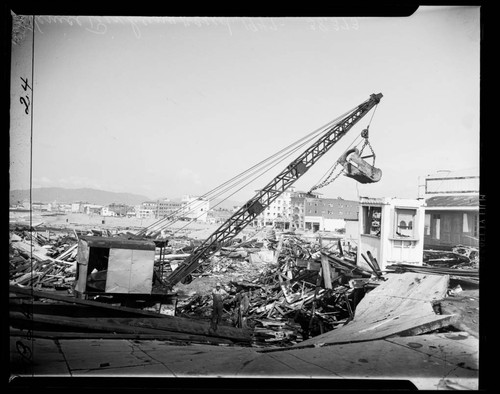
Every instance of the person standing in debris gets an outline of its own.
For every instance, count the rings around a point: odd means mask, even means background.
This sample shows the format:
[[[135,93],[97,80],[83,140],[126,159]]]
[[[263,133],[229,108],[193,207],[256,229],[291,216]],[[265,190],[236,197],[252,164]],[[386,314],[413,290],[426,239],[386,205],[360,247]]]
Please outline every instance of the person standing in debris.
[[[228,293],[222,288],[220,283],[217,283],[215,288],[212,292],[213,300],[213,306],[211,324],[211,328],[215,331],[222,318],[223,306],[224,299],[228,298]]]
[[[237,323],[237,327],[240,328],[246,328],[246,317],[249,307],[249,297],[247,293],[243,291],[242,291],[237,294],[236,299],[238,312]]]

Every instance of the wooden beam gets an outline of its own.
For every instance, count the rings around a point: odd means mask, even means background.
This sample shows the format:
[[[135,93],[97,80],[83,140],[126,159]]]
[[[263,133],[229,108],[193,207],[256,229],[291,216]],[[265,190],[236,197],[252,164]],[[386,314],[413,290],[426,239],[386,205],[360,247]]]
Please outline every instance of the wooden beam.
[[[92,332],[70,332],[48,331],[32,330],[30,334],[32,338],[57,339],[124,339],[147,340],[152,340],[192,342],[211,344],[217,345],[222,344],[232,345],[234,342],[226,339],[210,337],[200,337],[188,336],[177,333],[171,333],[159,332],[156,334],[148,334],[142,333],[132,334],[128,333]],[[10,336],[26,337],[26,333],[24,330],[10,329]]]
[[[281,253],[282,248],[284,239],[284,237],[282,234],[278,243],[277,249],[275,251],[273,259],[273,265],[277,265],[278,263],[279,257]]]
[[[131,318],[93,318],[87,317],[74,319],[83,319],[85,328],[93,321],[96,324],[108,323],[113,324],[120,324],[165,330],[176,332],[188,333],[227,338],[232,340],[245,341],[250,341],[251,336],[249,331],[227,326],[219,326],[216,332],[210,331],[210,324],[192,319],[164,315],[152,312],[144,311],[138,309],[125,307],[117,307],[94,301],[84,300],[58,295],[52,295],[46,292],[33,291],[33,296],[36,297],[54,299],[67,302],[107,309],[115,311],[134,312],[143,317]],[[32,292],[28,289],[22,289],[21,294],[29,294]],[[15,286],[10,286],[11,290],[14,288],[14,292],[19,291]]]
[[[23,313],[17,312],[10,312],[9,317],[12,324],[22,327],[24,322],[30,329],[34,325],[45,325],[57,327],[62,327],[74,329],[80,329],[92,331],[103,331],[109,333],[143,335],[161,336],[190,342],[210,342],[212,336],[208,336],[185,333],[174,332],[166,330],[134,325],[130,325],[116,322],[111,319],[85,318],[75,318],[60,316],[56,316],[33,314],[29,320]],[[249,341],[240,341],[244,343]]]
[[[324,287],[327,289],[332,289],[332,284],[330,268],[330,264],[328,258],[328,257],[323,254],[321,256],[322,273],[323,272]]]
[[[27,288],[23,288],[12,285],[9,288],[9,292],[30,296],[37,298],[43,298],[66,302],[76,304],[90,306],[103,309],[133,313],[136,315],[142,315],[151,317],[164,318],[168,316],[153,312],[141,310],[141,309],[127,307],[110,305],[102,302],[81,299],[71,296],[65,296],[48,292],[34,290]]]

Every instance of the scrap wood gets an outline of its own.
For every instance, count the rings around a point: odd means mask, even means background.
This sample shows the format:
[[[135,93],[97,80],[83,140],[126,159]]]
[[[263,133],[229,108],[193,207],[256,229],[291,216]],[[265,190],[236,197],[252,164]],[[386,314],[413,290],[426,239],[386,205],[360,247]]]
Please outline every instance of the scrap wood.
[[[9,316],[11,323],[14,327],[26,327],[31,329],[34,325],[38,332],[43,331],[38,327],[63,327],[67,331],[74,330],[78,331],[81,330],[93,332],[99,332],[125,334],[162,336],[164,338],[175,339],[190,342],[197,342],[208,343],[212,342],[219,343],[229,343],[226,341],[222,341],[216,335],[207,335],[193,334],[139,326],[124,324],[119,321],[112,321],[115,319],[86,318],[80,318],[34,314],[28,319],[23,313],[17,312],[10,312]],[[251,339],[243,338],[234,338],[230,343],[239,342],[249,342]]]
[[[142,315],[151,317],[164,318],[167,316],[165,315],[153,312],[144,311],[140,309],[121,306],[116,306],[96,301],[80,299],[72,296],[57,294],[47,291],[40,291],[13,285],[9,285],[9,292],[11,293],[23,295],[32,296],[36,299],[47,299],[82,305],[90,306],[102,309],[135,313],[137,315]]]
[[[74,244],[74,245],[70,247],[64,252],[57,256],[57,259],[61,260],[65,260],[66,258],[71,257],[70,254],[71,256],[76,249],[77,251],[78,245],[79,244]]]
[[[371,250],[370,252],[368,249],[367,254],[374,267],[376,271],[380,272],[381,270],[376,258],[372,255]]]
[[[362,252],[361,255],[362,257],[368,265],[372,270],[376,277],[379,278],[381,277],[381,275],[377,270],[374,265],[372,261],[370,261]]]
[[[326,255],[330,261],[335,267],[345,271],[346,270],[354,271],[358,271],[362,274],[371,276],[372,274],[368,271],[362,268],[352,264],[344,259],[336,258],[338,257],[331,255],[333,254],[326,254]]]
[[[427,266],[418,266],[409,264],[399,263],[387,265],[387,269],[392,269],[398,271],[407,272],[411,272],[432,273],[444,275],[450,275],[458,277],[476,278],[479,279],[479,271],[477,270],[454,269],[450,268],[446,268]]]

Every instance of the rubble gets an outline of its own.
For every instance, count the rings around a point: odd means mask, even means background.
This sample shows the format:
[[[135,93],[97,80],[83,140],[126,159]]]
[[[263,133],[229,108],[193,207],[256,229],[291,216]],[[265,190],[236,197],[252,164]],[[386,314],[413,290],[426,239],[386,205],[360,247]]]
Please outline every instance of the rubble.
[[[361,256],[371,269],[364,269],[356,264],[356,248],[345,244],[339,236],[327,242],[319,236],[309,237],[292,233],[277,233],[273,230],[267,232],[263,238],[250,237],[230,241],[192,273],[193,285],[181,287],[172,315],[208,325],[212,310],[211,287],[219,280],[232,297],[225,302],[222,327],[251,330],[253,347],[291,347],[347,325],[355,319],[358,303],[371,291],[387,280],[387,273],[435,274],[448,276],[453,286],[448,295],[460,294],[460,284],[477,286],[479,282],[477,253],[469,248],[460,247],[449,253],[459,256],[459,264],[429,264],[430,259],[422,266],[394,263],[382,271],[376,259],[369,253]],[[16,228],[11,230],[10,245],[9,277],[11,285],[47,291],[63,291],[71,296],[75,280],[78,234],[74,231],[36,231]],[[91,324],[127,335],[140,335],[140,327],[144,328],[143,335],[157,335],[175,340],[191,340],[214,343],[232,343],[229,337],[224,338],[204,331],[200,326],[193,332],[193,326],[185,325],[183,333],[158,329],[157,323],[138,320],[130,323],[133,327],[116,331],[116,327],[125,320],[96,320]],[[181,235],[172,238],[155,252],[153,290],[161,293],[163,280],[180,266],[201,241]],[[239,315],[235,296],[245,293],[248,298],[248,309],[244,315]],[[58,323],[70,327],[85,327],[83,320],[64,319]],[[137,239],[132,233],[122,234],[116,236]]]
[[[9,247],[9,276],[10,284],[25,286],[36,288],[71,289],[73,284],[76,271],[77,237],[70,232],[56,234],[48,231],[42,232],[22,230],[17,229],[12,232]]]
[[[245,276],[245,281],[230,280],[224,283],[226,288],[233,296],[240,292],[245,292],[249,295],[250,306],[245,317],[248,326],[253,328],[255,345],[290,346],[310,337],[329,331],[345,324],[352,319],[356,305],[364,295],[365,290],[364,285],[370,281],[370,273],[352,264],[351,259],[355,258],[355,250],[344,251],[340,242],[322,247],[315,240],[307,241],[295,235],[283,234],[277,244],[275,253],[265,253],[273,250],[259,250],[254,240],[232,247],[226,247],[211,259],[210,265],[204,267],[203,272],[200,276],[211,276],[230,271],[241,273],[244,266],[251,266],[263,261],[267,262],[264,268],[253,272],[253,276]],[[177,309],[179,315],[209,319],[212,306],[210,293],[204,296],[197,294],[178,302]],[[332,270],[332,288],[328,289],[324,288],[321,259],[326,257]],[[227,324],[235,324],[235,319],[228,302],[224,316]],[[352,279],[360,280],[356,284]]]

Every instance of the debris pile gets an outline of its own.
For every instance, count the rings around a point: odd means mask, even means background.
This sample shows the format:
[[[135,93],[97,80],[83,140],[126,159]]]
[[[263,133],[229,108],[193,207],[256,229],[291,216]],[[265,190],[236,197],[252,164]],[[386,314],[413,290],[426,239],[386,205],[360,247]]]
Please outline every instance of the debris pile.
[[[230,280],[225,282],[226,288],[232,297],[226,303],[224,319],[227,324],[237,325],[237,308],[232,301],[237,294],[247,294],[249,301],[249,307],[244,319],[246,326],[253,329],[255,343],[289,346],[308,338],[334,329],[347,323],[353,318],[356,305],[365,294],[365,285],[375,283],[371,273],[355,266],[355,250],[344,250],[340,241],[323,246],[315,240],[307,241],[295,235],[283,235],[274,251],[258,247],[254,240],[224,248],[212,258],[210,264],[200,275],[212,276],[234,270],[240,274],[243,267],[254,268],[253,276],[247,271],[243,277],[247,280]],[[195,294],[177,303],[177,314],[209,320],[212,308],[211,295]],[[330,276],[331,287],[326,289],[324,277],[327,265]],[[263,261],[267,262],[264,268],[256,263]]]
[[[47,231],[41,232],[29,231],[21,229],[16,229],[10,234],[9,253],[9,276],[10,284],[33,287],[34,288],[71,289],[74,281],[76,270],[77,238],[76,234],[62,233],[57,234]]]
[[[424,250],[423,257],[423,261],[424,265],[436,267],[458,268],[467,269],[478,269],[479,265],[479,252],[477,248],[459,245],[457,245],[450,250],[452,251],[436,250]]]

